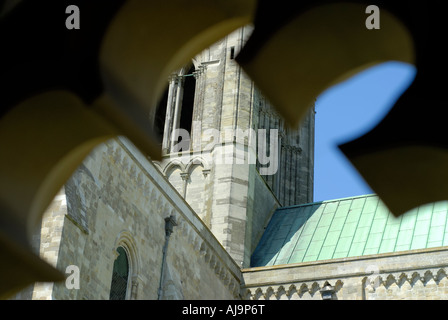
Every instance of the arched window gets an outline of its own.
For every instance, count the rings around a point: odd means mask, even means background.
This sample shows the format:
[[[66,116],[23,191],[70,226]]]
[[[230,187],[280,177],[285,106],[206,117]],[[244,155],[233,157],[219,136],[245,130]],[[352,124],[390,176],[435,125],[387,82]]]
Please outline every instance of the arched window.
[[[181,108],[181,114],[180,119],[179,128],[187,130],[191,134],[192,119],[193,113],[195,93],[196,84],[196,80],[194,75],[195,69],[193,64],[184,76],[183,93]]]
[[[129,275],[129,264],[128,257],[124,248],[120,246],[117,250],[118,255],[114,263],[111,283],[110,296],[109,300],[125,300],[127,296],[128,281]]]
[[[191,65],[184,68],[176,75],[172,76],[168,85],[157,106],[154,118],[154,131],[158,134],[162,141],[162,152],[167,153],[172,152],[175,144],[182,141],[182,152],[186,150],[190,144],[190,139],[183,141],[181,137],[177,134],[176,129],[183,129],[187,131],[189,136],[191,136],[193,114],[195,98],[196,82],[196,70],[193,63]]]

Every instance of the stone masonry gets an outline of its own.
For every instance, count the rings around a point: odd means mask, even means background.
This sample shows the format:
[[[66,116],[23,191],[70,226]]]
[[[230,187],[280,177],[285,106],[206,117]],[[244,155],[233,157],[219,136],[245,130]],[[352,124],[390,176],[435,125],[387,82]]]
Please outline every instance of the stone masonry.
[[[243,270],[244,284],[242,294],[245,299],[258,300],[322,300],[325,289],[330,289],[332,300],[435,300],[448,299],[448,250],[445,246],[437,248],[413,250],[395,253],[373,255],[360,257],[326,260],[268,267],[251,268]]]
[[[40,255],[64,273],[70,264],[79,267],[80,289],[68,289],[65,283],[37,284],[21,293],[22,299],[27,291],[28,298],[39,299],[109,299],[113,264],[117,254],[115,250],[120,246],[125,248],[129,256],[130,272],[127,295],[129,299],[157,299],[161,273],[165,274],[160,299],[232,299],[239,298],[241,278],[241,271],[200,219],[166,181],[159,171],[131,144],[124,137],[99,146],[86,160],[66,186],[77,185],[77,189],[62,191],[44,216],[40,237]],[[165,217],[174,216],[176,225],[170,238],[165,265],[162,272],[162,250],[165,239]]]
[[[192,62],[195,68],[196,88],[192,119],[193,123],[191,132],[190,149],[181,153],[172,152],[173,142],[166,130],[175,126],[170,118],[181,107],[175,98],[175,92],[181,89],[182,81],[172,79],[184,79],[187,67],[174,74],[170,81],[165,128],[162,145],[165,153],[162,161],[157,165],[180,194],[197,213],[228,252],[239,265],[245,267],[249,266],[251,254],[263,232],[266,223],[278,206],[312,201],[314,156],[314,108],[310,109],[309,115],[303,121],[300,129],[286,128],[282,119],[275,113],[273,108],[242,70],[234,59],[252,31],[251,27],[247,26],[232,33],[195,57]],[[265,146],[260,144],[262,138],[266,139]],[[269,165],[273,171],[267,173]],[[264,161],[263,155],[270,158]],[[275,135],[269,130],[276,130]]]
[[[36,283],[18,294],[15,299],[109,299],[118,247],[124,250],[127,260],[125,299],[274,299],[283,300],[314,299],[448,299],[448,248],[444,247],[264,267],[250,268],[250,258],[276,209],[283,206],[313,202],[314,134],[314,109],[311,105],[299,128],[287,128],[270,104],[234,60],[253,28],[247,26],[232,33],[195,57],[190,65],[173,74],[168,81],[165,121],[163,125],[162,161],[154,162],[140,152],[123,136],[96,147],[61,190],[45,213],[41,226],[32,240],[34,248],[41,257],[67,275],[67,270],[78,270],[79,288],[66,283]],[[187,150],[175,150],[176,132],[181,122],[183,94],[187,77],[194,77],[194,104],[190,115],[192,122]],[[257,144],[263,131],[266,144]],[[276,167],[273,173],[265,171],[269,165]],[[150,114],[149,123],[156,121],[156,114]]]

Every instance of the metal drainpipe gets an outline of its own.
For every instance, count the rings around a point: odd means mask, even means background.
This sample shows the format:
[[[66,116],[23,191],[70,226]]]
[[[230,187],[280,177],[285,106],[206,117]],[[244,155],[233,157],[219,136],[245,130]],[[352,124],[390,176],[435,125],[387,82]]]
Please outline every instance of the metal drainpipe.
[[[161,269],[161,273],[158,292],[158,300],[161,300],[162,296],[162,289],[164,281],[165,273],[165,268],[167,252],[170,236],[173,231],[174,226],[178,226],[173,215],[169,217],[165,218],[165,241],[163,249],[162,264]]]

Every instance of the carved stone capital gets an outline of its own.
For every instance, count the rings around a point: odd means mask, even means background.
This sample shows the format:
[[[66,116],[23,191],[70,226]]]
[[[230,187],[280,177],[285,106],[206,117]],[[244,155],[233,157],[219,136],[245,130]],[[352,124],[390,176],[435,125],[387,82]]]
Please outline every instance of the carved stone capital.
[[[204,176],[205,177],[206,177],[210,174],[211,170],[209,169],[205,169],[203,170],[202,171],[202,172]]]
[[[183,181],[187,181],[189,179],[190,175],[190,173],[185,172],[181,172],[183,173],[180,173],[180,175]]]

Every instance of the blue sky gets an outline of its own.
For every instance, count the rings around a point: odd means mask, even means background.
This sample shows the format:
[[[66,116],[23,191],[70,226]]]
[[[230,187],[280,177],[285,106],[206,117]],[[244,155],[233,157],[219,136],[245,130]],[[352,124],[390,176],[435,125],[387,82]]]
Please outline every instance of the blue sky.
[[[414,78],[416,72],[414,67],[408,64],[393,62],[389,62],[371,68],[360,73],[346,81],[331,88],[320,95],[316,102],[315,165],[314,188],[314,201],[328,200],[372,193],[373,192],[339,150],[336,145],[349,141],[369,131],[385,116],[402,93],[410,84]]]

